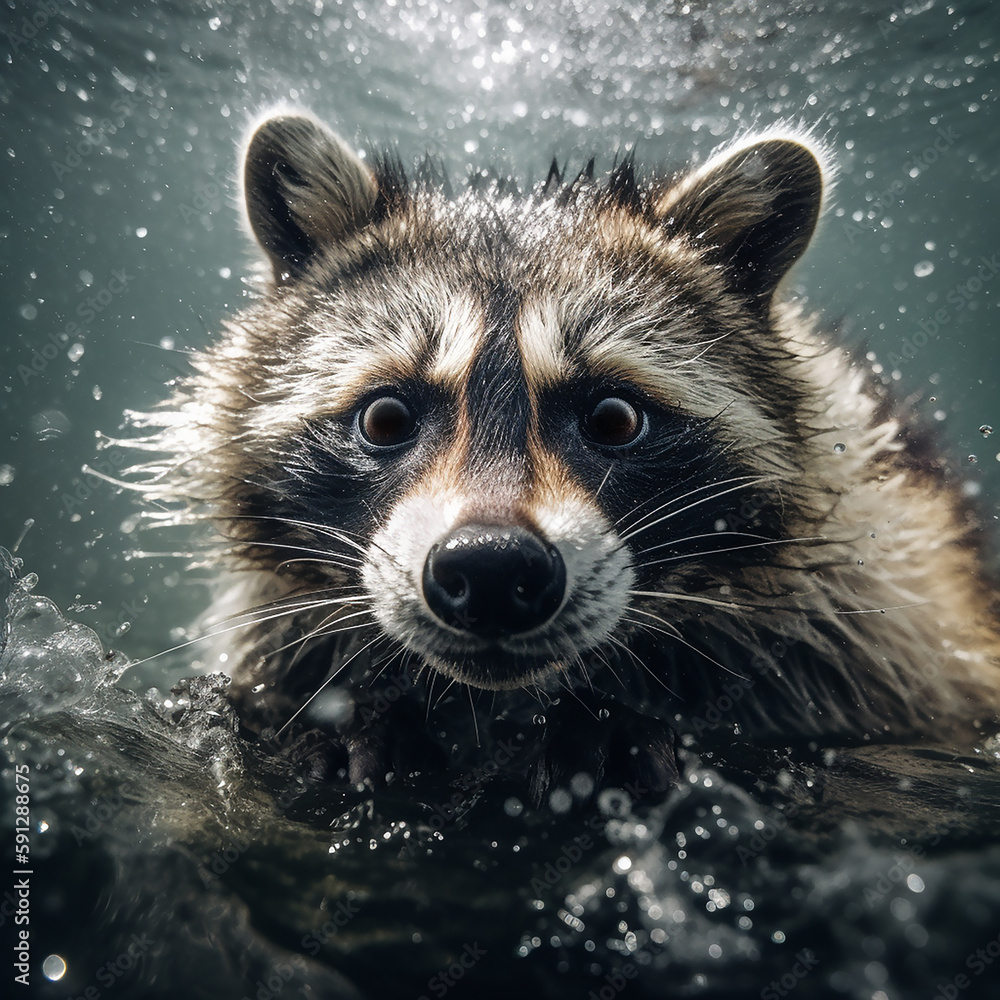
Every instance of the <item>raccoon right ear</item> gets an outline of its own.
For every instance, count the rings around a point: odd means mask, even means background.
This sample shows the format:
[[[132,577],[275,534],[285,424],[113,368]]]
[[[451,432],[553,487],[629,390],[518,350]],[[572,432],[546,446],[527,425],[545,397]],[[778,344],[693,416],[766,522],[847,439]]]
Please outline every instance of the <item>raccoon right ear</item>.
[[[783,276],[807,248],[819,216],[823,197],[824,173],[820,154],[798,135],[774,134],[744,142],[713,157],[707,164],[664,193],[654,210],[672,233],[683,234],[723,269],[734,289],[763,305],[767,303]]]
[[[313,119],[303,116],[282,115],[266,120],[255,130],[247,146],[244,168],[244,195],[249,221],[257,240],[270,258],[277,282],[289,281],[302,272],[320,248],[342,241],[369,221],[378,193],[373,173],[344,141]]]

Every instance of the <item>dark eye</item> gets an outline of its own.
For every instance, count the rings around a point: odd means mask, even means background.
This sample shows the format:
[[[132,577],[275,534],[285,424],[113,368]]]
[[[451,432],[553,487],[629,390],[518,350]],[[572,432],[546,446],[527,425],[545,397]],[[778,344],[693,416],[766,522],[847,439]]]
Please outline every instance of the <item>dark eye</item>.
[[[358,426],[363,439],[371,445],[384,448],[399,445],[413,436],[417,426],[417,421],[409,405],[400,396],[386,395],[370,400],[359,413]]]
[[[596,401],[584,419],[582,425],[584,433],[596,444],[609,447],[620,447],[631,443],[638,438],[643,428],[643,417],[641,411],[628,401],[620,397],[610,396]]]

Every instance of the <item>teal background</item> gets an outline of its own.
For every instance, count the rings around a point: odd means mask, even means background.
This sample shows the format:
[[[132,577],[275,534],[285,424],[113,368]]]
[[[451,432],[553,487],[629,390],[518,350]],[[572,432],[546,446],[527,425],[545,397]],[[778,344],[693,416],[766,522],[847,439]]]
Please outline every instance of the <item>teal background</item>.
[[[27,518],[36,520],[19,551],[45,593],[135,657],[178,640],[200,606],[211,567],[189,571],[177,557],[134,557],[159,548],[157,538],[135,534],[135,501],[106,483],[86,480],[80,466],[96,460],[96,433],[116,433],[124,410],[144,410],[166,395],[165,383],[185,370],[185,351],[201,346],[244,296],[241,278],[254,252],[243,232],[235,182],[238,143],[250,119],[277,101],[305,105],[357,142],[396,143],[405,161],[431,151],[444,159],[455,179],[490,164],[528,181],[543,175],[553,154],[574,166],[596,153],[600,169],[633,144],[643,165],[681,166],[746,128],[785,119],[816,127],[833,149],[840,173],[822,230],[790,281],[856,344],[867,344],[901,396],[914,396],[917,413],[941,430],[954,475],[995,520],[1000,494],[1000,433],[985,439],[980,425],[1000,426],[995,308],[1000,281],[994,270],[975,288],[982,259],[1000,261],[997,169],[1000,18],[987,2],[828,3],[631,3],[371,2],[37,3],[8,1],[0,10],[0,202],[0,544],[12,545]],[[107,472],[120,473],[113,451],[102,456]],[[924,342],[920,327],[940,330]]]

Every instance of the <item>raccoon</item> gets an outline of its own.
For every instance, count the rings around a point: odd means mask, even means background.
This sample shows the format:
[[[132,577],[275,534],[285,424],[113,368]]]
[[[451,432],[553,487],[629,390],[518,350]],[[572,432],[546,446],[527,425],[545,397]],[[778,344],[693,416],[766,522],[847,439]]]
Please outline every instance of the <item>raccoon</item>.
[[[641,180],[630,156],[598,178],[592,166],[568,179],[554,163],[545,182],[524,194],[501,182],[474,184],[454,198],[424,170],[412,182],[392,155],[361,156],[310,115],[286,112],[259,123],[246,145],[243,184],[248,225],[266,257],[253,302],[201,353],[164,408],[136,421],[155,430],[143,446],[166,454],[144,465],[146,493],[181,520],[207,516],[219,531],[227,578],[215,611],[232,675],[231,696],[248,731],[274,738],[323,733],[327,776],[371,783],[424,768],[470,766],[513,732],[536,793],[582,770],[603,783],[632,777],[660,790],[676,781],[675,738],[732,734],[749,745],[854,744],[870,740],[973,738],[996,717],[1000,672],[997,590],[983,566],[981,528],[931,443],[879,382],[779,287],[817,228],[832,168],[823,142],[786,127],[744,136],[682,175]]]

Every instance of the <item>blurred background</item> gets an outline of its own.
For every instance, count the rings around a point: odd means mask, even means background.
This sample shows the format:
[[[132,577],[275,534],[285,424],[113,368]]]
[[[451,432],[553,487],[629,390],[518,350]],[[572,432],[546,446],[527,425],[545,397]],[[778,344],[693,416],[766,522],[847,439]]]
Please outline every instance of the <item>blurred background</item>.
[[[998,225],[1000,8],[972,0],[786,4],[553,0],[86,3],[77,0],[4,0],[0,9],[0,545],[16,542],[27,519],[35,519],[19,550],[40,589],[79,619],[95,626],[105,643],[142,657],[181,639],[205,601],[206,570],[186,571],[183,558],[155,554],[159,541],[136,530],[136,499],[81,471],[85,462],[119,476],[128,465],[124,452],[96,452],[97,434],[116,434],[125,410],[146,410],[167,394],[166,384],[185,370],[185,352],[203,346],[224,317],[242,304],[242,278],[255,252],[244,232],[237,200],[237,146],[250,120],[277,101],[310,108],[358,145],[395,143],[405,163],[431,152],[443,159],[454,182],[483,166],[511,173],[525,184],[543,177],[554,154],[572,171],[596,154],[598,170],[634,146],[638,162],[649,172],[703,159],[720,143],[754,125],[798,121],[827,137],[841,171],[820,236],[790,279],[932,425],[939,426],[954,475],[989,517],[1000,509],[1000,353],[993,313],[1000,292],[1000,225]],[[175,551],[178,537],[163,538],[161,551]]]

